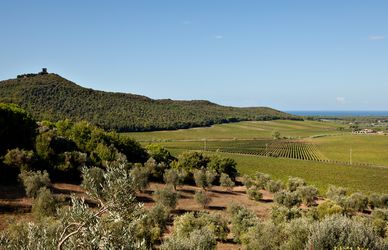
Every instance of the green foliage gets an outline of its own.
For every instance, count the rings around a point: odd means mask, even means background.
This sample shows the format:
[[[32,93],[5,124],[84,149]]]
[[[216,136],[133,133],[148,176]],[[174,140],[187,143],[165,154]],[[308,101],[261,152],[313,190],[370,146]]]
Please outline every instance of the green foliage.
[[[36,219],[40,219],[44,217],[50,216],[54,216],[56,213],[57,206],[57,202],[49,189],[43,187],[39,189],[37,197],[34,200],[32,206],[32,213]]]
[[[204,168],[198,170],[194,170],[194,179],[197,186],[203,189],[206,189],[212,186],[213,181],[214,181],[216,176],[216,172],[212,171],[209,171]]]
[[[104,185],[105,177],[104,179],[104,175],[105,171],[100,168],[96,167],[92,167],[88,169],[84,169],[84,171],[83,172],[88,174],[85,176],[83,176],[83,181],[82,179],[81,187],[85,189],[89,187],[93,187],[94,191],[95,189],[96,194],[101,195],[102,189]]]
[[[364,210],[368,207],[368,197],[360,193],[354,193],[351,195],[346,199],[345,206],[346,209],[349,209],[362,212]]]
[[[315,204],[315,199],[318,194],[318,189],[313,186],[299,186],[296,191],[299,195],[302,200],[302,202],[308,206]]]
[[[192,171],[196,169],[206,168],[208,163],[210,162],[210,158],[206,156],[200,152],[194,151],[186,151],[184,152],[178,156],[178,166],[188,171]]]
[[[281,229],[277,226],[270,222],[263,222],[259,223],[253,227],[250,227],[246,233],[242,237],[242,242],[244,249],[251,250],[279,249],[279,245],[281,241],[282,235]]]
[[[241,236],[248,231],[249,228],[256,226],[259,222],[259,221],[256,215],[251,211],[244,206],[235,203],[231,203],[227,208],[227,212],[231,218],[231,228],[232,226],[231,232],[232,232],[234,236],[234,240],[237,242],[241,242]]]
[[[161,246],[161,250],[209,250],[216,249],[216,245],[217,243],[214,236],[211,231],[205,228],[201,229],[192,231],[188,237],[181,238],[174,236],[169,237]]]
[[[230,191],[235,185],[235,182],[229,177],[230,176],[224,173],[221,173],[220,180],[220,185]]]
[[[237,163],[231,158],[222,158],[216,155],[210,158],[210,162],[208,164],[207,168],[216,171],[217,174],[220,175],[223,173],[227,174],[233,181],[238,175],[238,172],[236,168]]]
[[[170,166],[166,164],[168,163],[162,162],[158,163],[155,159],[151,157],[145,162],[144,167],[147,168],[151,176],[155,178],[157,180],[161,180],[163,177],[164,173],[169,167]]]
[[[326,195],[327,197],[328,198],[332,200],[337,202],[338,203],[342,202],[342,200],[346,197],[347,191],[345,188],[333,186],[334,185],[330,185],[328,188]]]
[[[285,206],[289,208],[291,208],[295,206],[297,207],[300,206],[300,205],[302,201],[297,192],[292,192],[284,190],[280,191],[274,195],[274,199],[277,203]]]
[[[174,189],[175,191],[177,186],[183,184],[184,180],[187,175],[186,171],[182,169],[175,169],[171,168],[173,169],[166,169],[164,174],[163,178],[166,184],[172,186]]]
[[[40,172],[42,171],[35,171],[37,172],[31,171],[22,171],[19,176],[20,179],[25,189],[26,195],[29,197],[37,197],[39,190],[44,187],[48,187],[52,184],[51,183],[48,173],[46,171]]]
[[[7,149],[21,148],[22,149],[32,149],[36,134],[36,130],[37,126],[36,123],[27,112],[16,105],[12,104],[8,104],[0,103],[0,155],[3,155]],[[5,94],[0,91],[0,95]]]
[[[154,193],[156,197],[158,203],[168,208],[173,209],[176,207],[178,201],[179,195],[178,193],[172,190],[168,187],[165,187],[167,188],[156,190]]]
[[[283,118],[296,118],[294,116],[268,108],[234,108],[221,106],[207,101],[187,101],[155,100],[142,96],[130,94],[104,92],[83,88],[55,74],[47,74],[32,77],[0,81],[0,102],[13,102],[18,104],[29,112],[38,120],[48,119],[52,121],[62,120],[66,118],[73,120],[86,120],[105,129],[121,131],[138,131],[153,130],[186,128],[200,126],[208,126],[213,124],[245,120],[269,120]]]
[[[135,186],[138,189],[136,190],[142,191],[148,187],[149,183],[149,171],[146,167],[141,165],[142,164],[135,164],[133,168],[131,169],[130,174],[134,180]]]
[[[279,131],[273,131],[272,136],[273,139],[277,140],[281,138],[281,135]]]
[[[269,192],[274,193],[278,192],[283,189],[283,183],[279,180],[269,180],[267,183],[266,188]]]
[[[34,152],[31,150],[27,151],[22,149],[17,148],[15,149],[8,150],[7,154],[4,157],[4,161],[3,159],[4,164],[5,164],[11,167],[14,167],[21,170],[22,171],[26,171],[31,170],[31,166],[34,160]]]
[[[157,163],[165,163],[166,165],[170,165],[171,162],[175,159],[168,150],[167,150],[162,146],[158,144],[150,144],[146,146],[146,150],[150,158],[154,158]]]
[[[300,209],[295,207],[289,208],[282,206],[277,205],[273,207],[271,211],[271,218],[273,223],[278,224],[279,224],[290,221],[294,219],[302,217],[302,214]]]
[[[306,184],[304,180],[298,177],[289,177],[288,182],[288,190],[292,192],[296,191],[298,187],[305,186]]]
[[[196,191],[194,196],[194,200],[204,208],[206,208],[210,202],[211,200],[211,198],[209,196],[206,192],[207,191],[199,190],[201,191]]]
[[[250,187],[250,188],[246,190],[246,192],[249,198],[256,201],[260,201],[262,199],[263,195],[260,191],[258,187],[254,186]]]
[[[256,172],[254,177],[255,181],[255,186],[259,188],[260,189],[265,189],[266,186],[270,180],[271,180],[270,175],[259,172]]]
[[[355,249],[359,248],[368,249],[386,249],[388,245],[383,243],[382,241],[369,225],[356,220],[353,220],[344,216],[334,215],[325,218],[320,222],[316,222],[312,227],[310,236],[306,245],[306,249],[334,249],[340,247],[350,247]]]
[[[249,176],[248,175],[244,175],[243,178],[243,182],[244,186],[248,189],[254,185],[255,185],[255,183],[253,179]]]
[[[324,218],[324,217],[336,214],[342,214],[344,211],[344,209],[339,205],[333,201],[329,200],[326,201],[318,205],[317,209],[319,218]]]
[[[374,193],[372,194],[368,197],[369,205],[372,209],[381,207],[382,206],[382,202],[381,198],[379,194]]]

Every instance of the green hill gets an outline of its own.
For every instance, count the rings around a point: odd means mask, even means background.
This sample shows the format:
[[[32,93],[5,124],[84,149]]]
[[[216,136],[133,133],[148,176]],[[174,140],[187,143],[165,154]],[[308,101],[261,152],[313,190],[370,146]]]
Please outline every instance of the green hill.
[[[67,118],[74,120],[86,120],[106,129],[113,129],[119,131],[138,131],[185,128],[201,126],[208,126],[213,124],[247,120],[297,119],[297,117],[267,107],[239,108],[222,106],[206,101],[190,101],[154,100],[144,96],[130,94],[105,92],[84,88],[56,74],[41,74],[20,75],[17,79],[0,81],[0,102],[16,103],[29,112],[36,120],[49,120],[54,121]]]

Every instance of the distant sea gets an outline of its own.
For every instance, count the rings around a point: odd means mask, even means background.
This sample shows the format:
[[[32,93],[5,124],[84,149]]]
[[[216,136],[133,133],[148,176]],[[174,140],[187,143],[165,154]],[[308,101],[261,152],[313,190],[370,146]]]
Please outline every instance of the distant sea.
[[[285,112],[296,115],[303,116],[315,116],[330,117],[337,116],[335,117],[354,116],[358,116],[363,117],[368,116],[379,117],[388,116],[388,111],[285,111]]]

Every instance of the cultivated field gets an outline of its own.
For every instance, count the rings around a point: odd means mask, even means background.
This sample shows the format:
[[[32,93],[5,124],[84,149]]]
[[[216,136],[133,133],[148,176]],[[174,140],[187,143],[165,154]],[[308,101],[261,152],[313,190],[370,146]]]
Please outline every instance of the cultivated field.
[[[158,143],[166,147],[177,155],[186,150],[206,150],[209,154],[214,153],[233,158],[238,162],[239,171],[243,174],[252,174],[257,171],[268,173],[275,178],[285,180],[290,176],[299,176],[316,186],[323,192],[330,184],[347,187],[352,191],[361,191],[366,193],[379,192],[386,192],[388,188],[388,151],[388,137],[380,135],[353,135],[349,132],[340,131],[338,127],[345,127],[341,124],[333,122],[303,121],[265,121],[261,122],[244,122],[212,126],[208,128],[200,128],[184,130],[132,133],[127,134],[145,144]],[[277,131],[288,139],[272,140],[273,131]],[[350,166],[350,157],[353,161]]]

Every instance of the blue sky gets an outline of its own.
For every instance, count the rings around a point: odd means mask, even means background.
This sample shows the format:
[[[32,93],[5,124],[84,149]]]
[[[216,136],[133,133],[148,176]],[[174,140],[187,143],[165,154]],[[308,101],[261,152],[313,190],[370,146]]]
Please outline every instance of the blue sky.
[[[116,1],[69,0],[63,1],[31,1],[1,0],[0,8],[0,79],[14,78],[17,74],[38,71],[44,67],[86,87],[109,91],[134,93],[156,98],[187,99],[207,99],[220,104],[238,106],[268,106],[284,110],[388,110],[388,1],[343,0],[339,1],[264,1],[212,0],[174,1],[170,0]]]

